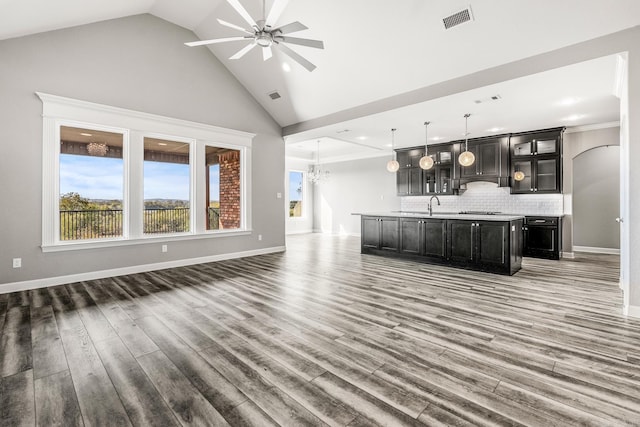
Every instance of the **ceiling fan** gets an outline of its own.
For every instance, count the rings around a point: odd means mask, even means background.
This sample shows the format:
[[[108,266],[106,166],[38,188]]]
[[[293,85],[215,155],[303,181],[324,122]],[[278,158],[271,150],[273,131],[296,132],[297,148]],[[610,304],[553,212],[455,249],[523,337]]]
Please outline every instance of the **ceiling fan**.
[[[234,24],[218,19],[221,25],[246,33],[248,35],[190,42],[184,44],[191,47],[232,41],[247,40],[251,42],[235,54],[229,59],[239,59],[256,46],[262,47],[263,60],[265,61],[272,57],[272,47],[279,50],[301,65],[309,71],[313,71],[316,66],[288,47],[285,43],[295,44],[320,49],[324,49],[323,41],[285,36],[287,34],[309,29],[298,21],[278,27],[272,28],[283,11],[289,0],[275,0],[269,14],[265,17],[265,0],[263,0],[263,19],[256,21],[252,18],[238,0],[226,0],[246,22],[250,25],[251,29],[246,29]]]

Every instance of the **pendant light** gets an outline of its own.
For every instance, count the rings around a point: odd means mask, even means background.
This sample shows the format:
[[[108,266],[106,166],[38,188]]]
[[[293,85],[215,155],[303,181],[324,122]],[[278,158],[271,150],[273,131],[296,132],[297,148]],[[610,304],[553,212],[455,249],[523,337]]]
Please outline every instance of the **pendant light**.
[[[427,121],[425,123],[424,121],[425,129],[425,150],[424,155],[419,161],[419,165],[422,169],[427,170],[432,168],[434,164],[434,161],[432,157],[428,155],[428,125],[431,123]]]
[[[472,152],[468,151],[468,127],[467,125],[470,114],[468,113],[464,115],[465,121],[465,150],[458,158],[460,165],[465,166],[471,166],[475,161],[475,156]]]
[[[514,176],[513,175],[514,180],[519,181],[520,181],[524,180],[525,176],[525,174],[523,171],[517,170],[519,171],[515,171]]]
[[[392,133],[392,137],[391,160],[388,161],[386,167],[389,172],[397,172],[399,168],[399,164],[395,158],[395,154],[394,145],[395,147],[394,138],[394,134],[396,130],[397,129],[393,128],[391,129]]]
[[[329,178],[329,171],[321,169],[320,162],[320,140],[317,140],[316,162],[315,165],[311,165],[307,173],[307,179],[314,184],[318,184],[320,181],[325,180]]]

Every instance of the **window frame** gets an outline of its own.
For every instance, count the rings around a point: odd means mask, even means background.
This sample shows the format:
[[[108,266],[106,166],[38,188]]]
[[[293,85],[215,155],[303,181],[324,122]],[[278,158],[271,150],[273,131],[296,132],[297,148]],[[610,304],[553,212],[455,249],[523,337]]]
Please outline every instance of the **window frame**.
[[[308,214],[307,209],[307,203],[304,202],[307,197],[308,185],[307,172],[302,170],[294,169],[289,169],[288,171],[287,184],[288,182],[287,195],[287,203],[286,207],[287,219],[291,221],[298,221],[305,220]],[[293,216],[289,216],[290,203],[291,201],[289,198],[291,183],[291,172],[296,172],[302,174],[302,210],[301,215],[297,217]]]
[[[42,213],[42,252],[50,252],[143,244],[151,242],[198,239],[251,234],[251,151],[254,134],[210,125],[47,94],[36,91],[43,104]],[[118,238],[60,241],[59,200],[59,187],[60,126],[69,126],[123,133],[124,190],[123,199],[123,236]],[[144,174],[143,170],[144,154],[144,136],[190,143],[190,204],[191,228],[190,232],[154,235],[143,233],[142,214],[144,207]],[[241,221],[240,228],[228,230],[205,230],[204,205],[204,158],[206,145],[234,149],[240,152],[240,169]]]

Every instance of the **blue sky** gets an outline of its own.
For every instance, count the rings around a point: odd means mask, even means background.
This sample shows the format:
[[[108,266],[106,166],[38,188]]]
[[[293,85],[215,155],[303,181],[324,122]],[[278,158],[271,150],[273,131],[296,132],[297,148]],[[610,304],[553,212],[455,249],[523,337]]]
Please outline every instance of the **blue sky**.
[[[297,190],[303,188],[303,181],[304,175],[302,172],[290,171],[289,174],[289,201],[297,201],[302,200],[303,197],[302,192],[298,192]]]
[[[123,200],[123,160],[121,159],[60,154],[60,194],[72,192],[77,192],[83,197],[91,199],[106,199]],[[144,161],[144,199],[166,199],[189,200],[189,165]],[[211,168],[210,178],[211,192],[210,196],[211,200],[219,200],[219,167],[216,165]]]

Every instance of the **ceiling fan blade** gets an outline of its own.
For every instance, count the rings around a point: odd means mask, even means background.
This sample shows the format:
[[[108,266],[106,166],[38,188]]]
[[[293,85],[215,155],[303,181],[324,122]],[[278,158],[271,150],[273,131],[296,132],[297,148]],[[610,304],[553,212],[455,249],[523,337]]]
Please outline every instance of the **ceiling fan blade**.
[[[256,43],[253,43],[253,42],[249,44],[232,56],[231,55],[230,59],[239,59],[256,46]]]
[[[234,37],[215,39],[200,41],[188,42],[184,44],[190,47],[205,45],[225,42],[232,41],[246,40],[247,38],[248,37],[240,36],[236,36],[238,37]]]
[[[236,25],[222,20],[218,18],[217,20],[221,25],[234,29],[253,35],[254,33],[248,30]]]
[[[257,25],[254,19],[250,16],[246,10],[240,3],[238,0],[227,0],[227,1],[236,11],[252,28],[255,27],[257,28]]]
[[[263,56],[263,60],[266,61],[271,58],[273,54],[272,51],[271,46],[267,46],[262,48]]]
[[[265,27],[272,27],[278,19],[282,13],[288,2],[288,0],[275,0],[267,17],[265,21]]]
[[[278,41],[282,41],[286,43],[294,44],[304,46],[320,49],[324,49],[324,45],[322,41],[309,39],[298,38],[294,37],[282,36],[277,36]]]
[[[279,49],[285,54],[311,72],[316,68],[316,66],[291,49],[282,43],[274,45]]]
[[[295,21],[297,22],[290,23],[272,30],[273,33],[278,32],[281,34],[286,34],[304,30],[308,29],[309,28],[299,22]]]

